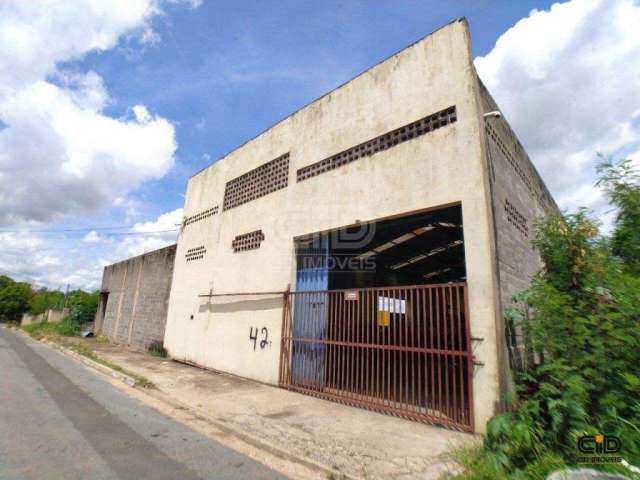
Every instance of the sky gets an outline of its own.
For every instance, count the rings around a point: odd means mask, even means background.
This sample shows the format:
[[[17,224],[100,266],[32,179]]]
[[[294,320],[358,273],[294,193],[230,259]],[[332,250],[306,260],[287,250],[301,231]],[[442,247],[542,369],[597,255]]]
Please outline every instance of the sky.
[[[0,0],[0,274],[51,288],[99,288],[103,266],[174,242],[181,221],[187,178],[284,117],[451,20],[465,15],[470,25],[476,67],[561,207],[569,211],[586,206],[610,229],[613,213],[601,191],[594,186],[597,153],[640,161],[640,5],[637,0],[572,0],[565,2],[493,0],[462,0],[455,2],[404,0],[281,0],[277,2],[202,0],[48,0],[35,2]]]

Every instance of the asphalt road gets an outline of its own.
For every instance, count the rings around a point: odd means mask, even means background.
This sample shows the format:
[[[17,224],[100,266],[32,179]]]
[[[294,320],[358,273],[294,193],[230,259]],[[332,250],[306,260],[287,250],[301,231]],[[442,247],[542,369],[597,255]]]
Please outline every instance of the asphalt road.
[[[47,346],[0,327],[0,479],[110,479],[152,480],[239,479],[279,479],[284,477],[269,468],[202,435],[128,396],[102,379],[99,375]]]

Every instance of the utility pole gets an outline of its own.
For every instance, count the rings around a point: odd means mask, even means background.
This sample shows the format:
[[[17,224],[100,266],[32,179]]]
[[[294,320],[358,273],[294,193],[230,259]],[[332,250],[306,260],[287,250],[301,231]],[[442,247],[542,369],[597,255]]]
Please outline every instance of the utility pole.
[[[68,284],[67,284],[64,298],[64,302],[63,309],[66,308],[67,304],[67,299],[70,285]]]

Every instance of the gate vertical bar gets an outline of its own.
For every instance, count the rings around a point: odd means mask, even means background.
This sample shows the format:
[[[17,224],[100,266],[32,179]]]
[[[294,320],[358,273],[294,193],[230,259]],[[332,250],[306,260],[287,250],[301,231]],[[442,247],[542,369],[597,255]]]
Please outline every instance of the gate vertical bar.
[[[348,404],[467,431],[473,431],[473,362],[467,284],[449,284],[353,289],[346,290],[288,291],[283,295],[283,312],[279,374],[279,383],[285,388]]]

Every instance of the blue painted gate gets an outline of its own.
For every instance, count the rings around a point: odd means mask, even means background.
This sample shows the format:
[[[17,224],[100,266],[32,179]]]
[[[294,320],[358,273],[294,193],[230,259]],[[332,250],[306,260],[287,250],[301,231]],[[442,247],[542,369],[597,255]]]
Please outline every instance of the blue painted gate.
[[[312,242],[298,244],[296,248],[297,264],[296,291],[305,292],[318,292],[307,295],[296,296],[294,305],[293,320],[293,336],[300,338],[326,340],[327,336],[328,262],[329,251],[327,234],[314,238]],[[326,347],[325,343],[301,342],[293,342],[291,373],[294,383],[315,387],[324,388]]]

